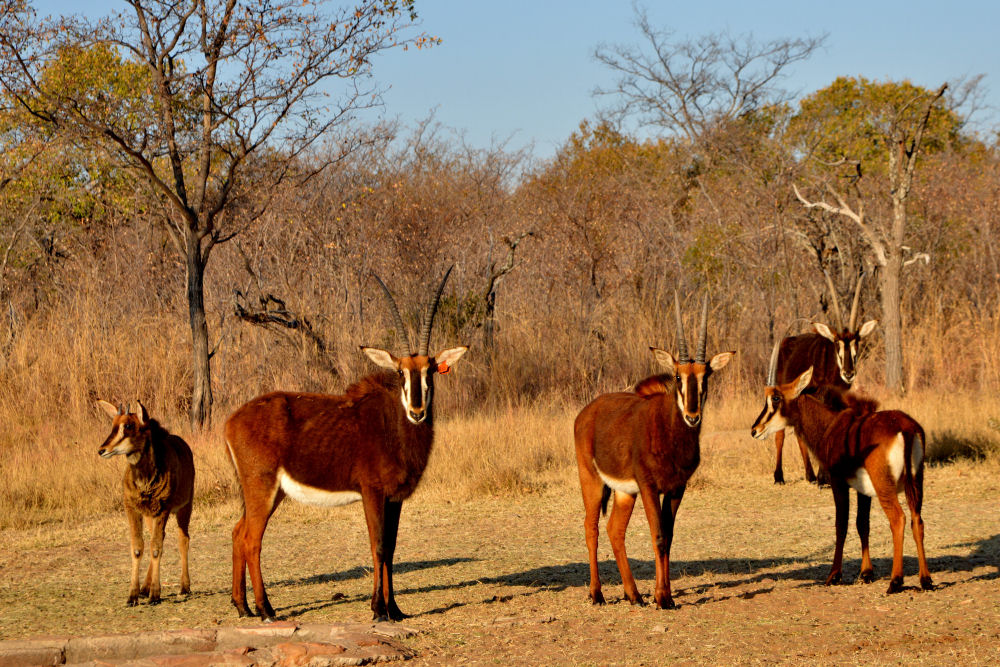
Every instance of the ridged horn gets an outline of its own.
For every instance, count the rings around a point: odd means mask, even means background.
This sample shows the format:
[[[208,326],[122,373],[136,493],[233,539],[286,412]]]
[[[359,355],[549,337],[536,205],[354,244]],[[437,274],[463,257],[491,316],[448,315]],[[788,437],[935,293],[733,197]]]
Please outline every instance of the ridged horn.
[[[372,272],[372,275],[376,280],[380,286],[387,300],[390,307],[389,309],[399,334],[397,334],[403,338],[407,351],[413,351],[409,337],[409,333],[400,313],[397,305],[391,293],[388,288],[378,275]]]
[[[824,268],[823,273],[830,292],[832,306],[836,322],[832,323],[838,332],[844,328],[844,322],[839,301],[838,293],[828,272]]]
[[[677,291],[675,289],[675,315],[677,331],[679,363],[683,364],[690,361],[687,350],[687,344],[682,321],[679,299]]]
[[[448,278],[455,265],[451,265],[447,270],[440,284],[434,297],[429,303],[422,320],[421,334],[419,341],[418,355],[425,357],[428,353],[430,338],[433,322],[442,293]]]
[[[704,365],[706,357],[707,333],[707,323],[709,300],[707,293],[704,297],[700,324],[698,341],[696,351],[695,363]]]
[[[779,349],[781,341],[781,338],[776,337],[772,352],[770,358],[765,386],[776,386],[776,375]]]
[[[863,270],[858,277],[853,300],[848,327],[852,333],[856,330],[859,311],[859,306],[863,280],[865,275]]]

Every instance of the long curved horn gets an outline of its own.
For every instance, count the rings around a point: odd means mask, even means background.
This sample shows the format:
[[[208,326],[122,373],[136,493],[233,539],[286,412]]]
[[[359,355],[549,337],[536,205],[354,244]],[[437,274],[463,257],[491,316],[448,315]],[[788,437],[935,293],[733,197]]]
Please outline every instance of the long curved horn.
[[[394,319],[394,323],[399,332],[399,336],[403,338],[408,351],[412,351],[412,348],[409,337],[409,333],[401,316],[397,305],[390,291],[378,275],[372,272],[373,275],[380,286],[390,306],[389,310]]]
[[[776,386],[776,376],[779,348],[780,348],[781,338],[776,338],[769,362],[767,376],[765,386]]]
[[[455,265],[451,265],[448,269],[445,274],[434,297],[429,303],[422,320],[421,334],[419,341],[418,355],[425,357],[428,353],[430,337],[433,322],[442,292],[449,276]]]
[[[703,300],[703,304],[701,318],[696,354],[695,363],[704,365],[706,356],[707,334],[707,323],[709,300],[707,292]]]
[[[852,333],[856,330],[859,311],[859,305],[863,279],[864,279],[865,274],[863,270],[858,277],[850,315],[848,328]]]
[[[690,361],[687,350],[687,344],[682,321],[679,299],[677,291],[675,289],[675,315],[677,331],[679,362],[683,364]]]
[[[844,323],[839,301],[838,293],[828,272],[824,268],[823,271],[824,277],[830,292],[832,306],[836,322],[833,323],[838,332],[843,329]]]

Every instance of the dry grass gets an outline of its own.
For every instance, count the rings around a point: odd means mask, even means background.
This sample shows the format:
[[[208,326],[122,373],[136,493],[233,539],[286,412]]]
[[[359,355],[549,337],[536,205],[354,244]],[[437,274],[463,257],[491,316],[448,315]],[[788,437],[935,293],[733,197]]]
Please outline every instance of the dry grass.
[[[189,380],[188,336],[182,312],[156,311],[144,304],[141,290],[112,295],[82,279],[80,287],[58,312],[40,314],[24,326],[0,363],[0,528],[21,527],[119,511],[122,462],[99,460],[95,451],[106,435],[106,417],[93,406],[97,397],[117,402],[141,398],[156,419],[190,443],[197,459],[197,503],[204,505],[236,497],[236,486],[219,437],[226,414],[253,396],[273,388],[336,392],[369,369],[353,344],[360,339],[391,345],[348,321],[329,321],[332,330],[343,329],[328,354],[340,377],[333,377],[314,362],[313,351],[267,332],[230,321],[217,329],[222,339],[212,365],[216,398],[214,427],[205,433],[191,433],[186,415]],[[670,345],[664,313],[636,312],[620,335],[595,338],[594,332],[621,329],[621,311],[609,309],[566,323],[558,310],[542,309],[534,315],[505,319],[494,365],[475,346],[453,373],[440,381],[438,443],[419,493],[450,498],[536,494],[576,478],[571,425],[578,410],[599,393],[623,389],[656,370],[648,344]],[[954,324],[938,318],[910,331],[908,357],[912,389],[906,398],[884,400],[885,407],[901,407],[919,420],[928,431],[930,460],[991,459],[998,457],[1000,397],[994,388],[998,372],[995,321],[965,319]],[[704,465],[691,484],[727,485],[746,475],[771,470],[772,445],[750,441],[747,432],[759,409],[759,365],[766,354],[760,345],[710,337],[709,349],[739,349],[735,362],[713,378],[704,428],[705,438],[739,444],[726,450],[726,466]],[[861,391],[879,386],[881,361],[877,347],[862,366]],[[964,366],[942,352],[961,334],[966,336]],[[444,318],[438,340],[465,340],[464,333],[450,330]],[[930,384],[933,378],[954,387],[945,393]],[[716,455],[706,448],[705,461]]]

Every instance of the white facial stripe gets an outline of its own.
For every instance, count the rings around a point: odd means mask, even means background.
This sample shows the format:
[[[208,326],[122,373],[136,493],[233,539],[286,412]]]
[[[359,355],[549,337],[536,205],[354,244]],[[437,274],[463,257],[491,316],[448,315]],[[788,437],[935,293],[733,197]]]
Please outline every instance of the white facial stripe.
[[[409,372],[403,371],[403,383],[401,395],[401,402],[407,415],[409,414],[409,406],[410,384],[410,377]]]

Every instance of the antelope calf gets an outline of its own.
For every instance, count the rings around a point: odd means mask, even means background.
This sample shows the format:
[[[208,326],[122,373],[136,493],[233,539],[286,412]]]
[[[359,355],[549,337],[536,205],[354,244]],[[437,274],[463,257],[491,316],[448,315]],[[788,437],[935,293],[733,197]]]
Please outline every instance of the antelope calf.
[[[181,594],[190,594],[190,581],[188,567],[189,530],[194,484],[194,469],[192,451],[183,439],[166,431],[156,420],[150,419],[146,409],[140,402],[135,413],[99,399],[98,404],[113,420],[111,432],[97,452],[103,459],[123,454],[128,464],[123,477],[124,504],[130,528],[131,557],[132,561],[131,582],[127,605],[136,606],[139,596],[148,596],[151,604],[159,603],[161,597],[160,566],[166,524],[170,514],[176,514],[181,568]],[[144,583],[139,585],[140,562],[144,549],[143,522],[150,533],[150,561]]]
[[[677,511],[689,479],[699,464],[701,416],[710,375],[726,366],[735,352],[717,353],[709,362],[705,360],[708,299],[704,301],[696,355],[693,362],[688,356],[678,300],[675,293],[675,312],[678,335],[679,358],[661,349],[651,348],[656,359],[669,370],[666,374],[650,376],[638,383],[634,391],[600,395],[579,413],[574,425],[575,445],[585,512],[584,524],[590,569],[589,597],[593,604],[605,603],[598,572],[597,551],[600,515],[606,511],[607,502],[613,492],[614,499],[607,525],[607,531],[622,579],[626,598],[633,604],[643,604],[628,562],[624,538],[637,495],[641,495],[653,542],[656,575],[654,597],[658,609],[674,607],[670,586],[669,557]]]
[[[240,482],[245,511],[233,530],[233,569],[232,602],[241,617],[251,615],[246,600],[246,572],[248,568],[258,614],[268,621],[276,616],[264,589],[260,560],[263,535],[270,516],[286,496],[303,503],[336,506],[362,501],[374,563],[374,585],[371,606],[375,620],[400,620],[405,617],[394,599],[393,562],[402,502],[412,494],[422,477],[433,443],[433,395],[435,374],[445,374],[469,348],[456,346],[429,357],[428,350],[432,322],[448,273],[425,311],[418,351],[400,358],[377,348],[362,347],[362,351],[377,365],[390,371],[370,375],[351,385],[342,396],[278,391],[255,398],[234,412],[225,425],[226,445]],[[390,293],[379,280],[390,305],[399,332],[407,331]]]
[[[764,408],[752,427],[752,436],[760,440],[790,424],[830,474],[836,510],[836,538],[834,560],[825,584],[830,585],[841,582],[843,550],[849,513],[849,487],[856,489],[858,502],[856,525],[862,548],[861,582],[871,583],[875,576],[869,553],[869,516],[872,497],[877,497],[888,518],[893,537],[893,563],[888,593],[900,592],[903,584],[903,562],[902,557],[905,517],[897,497],[900,490],[904,491],[911,515],[911,526],[918,553],[920,585],[924,590],[933,588],[924,550],[924,530],[921,515],[925,436],[922,427],[906,413],[896,410],[878,411],[876,402],[847,394],[838,394],[832,400],[802,393],[811,383],[812,368],[790,382],[777,385],[775,378],[777,350],[775,345],[768,374]]]
[[[872,333],[877,325],[877,320],[870,320],[858,327],[858,316],[863,274],[857,280],[850,316],[845,325],[834,285],[827,274],[826,279],[830,292],[834,323],[832,328],[821,322],[812,322],[813,332],[785,338],[781,341],[778,353],[776,376],[778,383],[786,383],[798,377],[809,367],[813,369],[811,382],[804,392],[813,394],[825,386],[847,391],[852,385],[857,373],[857,362],[861,341]],[[776,484],[784,484],[782,458],[785,430],[775,430],[776,462],[773,477]],[[798,437],[799,450],[803,459],[806,481],[817,482],[805,443]]]

